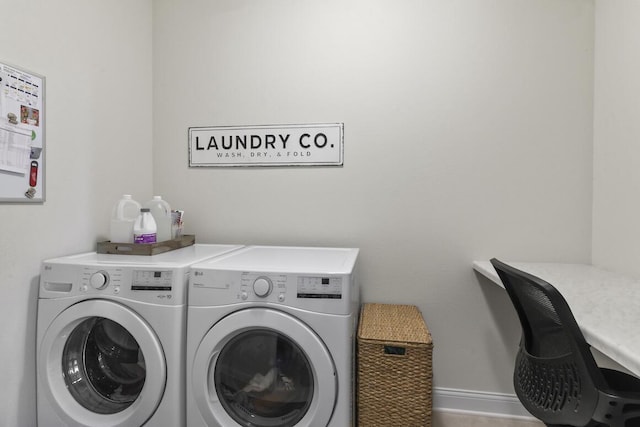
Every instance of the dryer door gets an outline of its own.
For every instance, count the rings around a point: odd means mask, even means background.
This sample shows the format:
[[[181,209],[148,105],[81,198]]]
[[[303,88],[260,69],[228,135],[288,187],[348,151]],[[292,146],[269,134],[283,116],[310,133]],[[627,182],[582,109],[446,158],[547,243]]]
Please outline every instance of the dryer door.
[[[160,402],[166,382],[166,367],[164,355],[158,339],[147,323],[136,313],[120,304],[104,300],[86,300],[69,307],[55,318],[44,335],[38,359],[38,370],[46,389],[41,391],[56,409],[60,418],[71,425],[100,426],[141,426],[151,417]]]
[[[334,364],[328,351],[317,335],[301,321],[285,313],[265,308],[252,308],[233,313],[214,325],[204,337],[195,354],[191,378],[195,400],[204,420],[211,426],[249,426],[253,427],[308,426],[319,427],[327,425],[333,413],[337,394],[337,384]]]

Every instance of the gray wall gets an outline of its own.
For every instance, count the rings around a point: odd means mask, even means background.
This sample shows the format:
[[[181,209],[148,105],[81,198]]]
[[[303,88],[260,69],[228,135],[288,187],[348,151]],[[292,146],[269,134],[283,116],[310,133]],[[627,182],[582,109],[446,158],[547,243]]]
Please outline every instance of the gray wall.
[[[640,77],[640,38],[637,31],[640,26],[640,2],[633,0],[617,0],[611,2],[599,0],[596,4],[595,84],[593,214],[593,263],[604,267],[629,274],[640,276]]]
[[[0,61],[21,66],[46,77],[46,183],[47,201],[41,205],[0,205],[0,325],[0,425],[10,427],[35,426],[35,329],[39,267],[42,259],[93,249],[99,236],[106,237],[111,206],[124,191],[145,198],[151,197],[152,183],[151,157],[151,1],[108,0],[87,2],[79,0],[19,2],[0,0]]]
[[[154,131],[154,191],[186,211],[187,230],[196,234],[199,241],[226,243],[359,246],[364,301],[418,304],[433,334],[435,386],[511,393],[512,356],[520,332],[503,324],[516,321],[504,294],[475,278],[470,262],[495,256],[513,260],[590,262],[591,248],[594,2],[579,0],[430,0],[359,0],[185,1],[155,0],[153,21]],[[188,126],[337,122],[345,125],[345,162],[343,168],[187,169],[187,130]]]

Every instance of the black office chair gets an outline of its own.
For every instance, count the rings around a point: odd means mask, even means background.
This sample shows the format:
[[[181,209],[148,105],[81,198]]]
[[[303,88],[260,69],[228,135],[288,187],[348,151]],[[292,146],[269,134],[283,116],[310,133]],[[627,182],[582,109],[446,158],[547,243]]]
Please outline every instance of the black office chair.
[[[517,396],[530,413],[550,427],[580,426],[585,427],[640,427],[640,379],[622,372],[598,367],[565,299],[552,285],[539,278],[514,268],[494,258],[491,262],[505,287],[519,317],[522,328],[522,336],[514,370],[514,385]]]

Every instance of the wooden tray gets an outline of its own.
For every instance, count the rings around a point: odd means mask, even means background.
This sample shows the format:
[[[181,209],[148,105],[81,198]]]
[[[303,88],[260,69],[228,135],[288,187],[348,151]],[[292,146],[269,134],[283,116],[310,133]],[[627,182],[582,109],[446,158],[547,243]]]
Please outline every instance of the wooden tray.
[[[114,243],[110,241],[97,242],[97,253],[102,254],[133,255],[139,255],[148,256],[155,255],[174,250],[190,246],[195,243],[195,235],[183,235],[182,237],[161,242],[146,244],[120,243]]]

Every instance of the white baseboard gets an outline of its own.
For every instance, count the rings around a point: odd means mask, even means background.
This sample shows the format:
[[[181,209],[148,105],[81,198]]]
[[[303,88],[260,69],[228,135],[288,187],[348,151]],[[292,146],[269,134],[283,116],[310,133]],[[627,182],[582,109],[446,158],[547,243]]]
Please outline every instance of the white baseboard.
[[[534,419],[526,410],[515,395],[498,393],[442,388],[435,387],[433,391],[433,409],[436,411],[460,413],[506,418]]]

